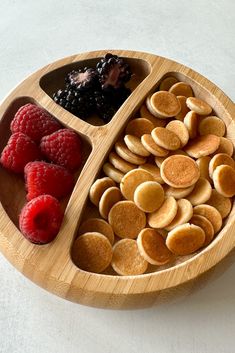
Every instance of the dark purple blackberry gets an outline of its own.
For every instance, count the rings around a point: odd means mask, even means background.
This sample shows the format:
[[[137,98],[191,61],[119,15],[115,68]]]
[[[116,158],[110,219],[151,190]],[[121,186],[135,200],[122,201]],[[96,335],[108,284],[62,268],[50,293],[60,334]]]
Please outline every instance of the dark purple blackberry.
[[[110,100],[108,96],[104,92],[100,91],[95,91],[94,94],[94,99],[96,111],[97,113],[106,123],[110,121],[117,110],[111,103],[110,105]]]
[[[74,90],[76,89],[69,88],[71,89],[58,90],[53,96],[54,101],[68,111],[82,119],[86,119],[92,112],[94,109],[94,100],[93,95],[89,92],[81,92]]]
[[[103,89],[106,90],[112,88],[116,89],[122,86],[127,82],[130,80],[132,74],[131,71],[130,67],[126,62],[125,64],[124,60],[116,55],[113,55],[109,53],[97,63],[96,69],[99,75],[99,80]]]
[[[98,81],[98,77],[97,73],[95,69],[85,67],[78,70],[74,70],[68,73],[65,80],[66,82],[66,86],[69,88],[74,88],[79,91],[82,91],[95,88],[96,85],[97,87]]]

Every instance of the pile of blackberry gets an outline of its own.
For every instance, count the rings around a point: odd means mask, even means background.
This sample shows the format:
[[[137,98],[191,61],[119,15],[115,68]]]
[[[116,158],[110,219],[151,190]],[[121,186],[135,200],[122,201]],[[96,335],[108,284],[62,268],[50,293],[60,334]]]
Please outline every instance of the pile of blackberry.
[[[65,79],[65,89],[60,89],[52,95],[55,102],[81,119],[85,120],[90,116],[95,113],[106,123],[110,121],[115,113],[132,91],[124,85],[130,80],[132,74],[129,66],[121,57],[108,53],[97,63],[96,68],[89,68],[85,67],[81,69],[72,71],[68,73]]]

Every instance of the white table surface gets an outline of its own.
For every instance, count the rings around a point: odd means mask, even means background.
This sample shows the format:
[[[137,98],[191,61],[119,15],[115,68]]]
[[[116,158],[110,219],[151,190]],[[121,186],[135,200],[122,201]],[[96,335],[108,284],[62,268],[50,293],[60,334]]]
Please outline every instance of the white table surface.
[[[145,51],[168,57],[185,64],[204,75],[216,84],[234,101],[235,63],[235,2],[231,0],[199,0],[195,1],[179,0],[151,0],[147,1],[135,0],[104,1],[76,0],[59,1],[49,0],[0,0],[0,99],[3,99],[6,94],[25,77],[39,68],[62,57],[90,50],[115,48]],[[110,311],[85,307],[68,302],[50,294],[29,281],[18,272],[0,254],[0,353],[7,353],[94,353],[131,353],[138,352],[151,353],[155,352],[166,353],[235,353],[235,251],[217,269],[209,281],[191,294],[149,309],[134,311]]]

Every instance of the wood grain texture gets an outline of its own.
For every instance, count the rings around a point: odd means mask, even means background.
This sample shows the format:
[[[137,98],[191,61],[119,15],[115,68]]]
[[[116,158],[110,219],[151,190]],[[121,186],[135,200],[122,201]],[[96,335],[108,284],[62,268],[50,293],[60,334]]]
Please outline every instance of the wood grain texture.
[[[223,119],[227,127],[227,136],[235,143],[235,127],[234,123],[235,107],[231,100],[217,87],[201,75],[182,65],[165,58],[145,53],[129,51],[110,51],[127,59],[135,74],[131,82],[132,94],[120,108],[109,124],[101,126],[94,126],[77,118],[56,104],[51,98],[52,92],[62,84],[63,76],[72,69],[87,64],[95,64],[99,57],[103,56],[107,51],[96,51],[68,57],[51,64],[36,72],[24,81],[5,99],[0,108],[0,149],[2,150],[10,134],[9,125],[12,118],[19,107],[27,102],[35,102],[46,109],[66,126],[72,128],[80,134],[83,140],[85,154],[83,167],[78,172],[76,185],[69,200],[65,200],[65,215],[63,223],[57,238],[52,243],[42,246],[31,244],[22,235],[17,227],[19,211],[25,202],[24,181],[0,168],[0,189],[0,249],[7,259],[22,273],[36,283],[51,292],[69,300],[90,306],[122,309],[148,306],[174,296],[179,292],[191,289],[196,278],[210,269],[221,260],[234,248],[235,242],[234,232],[235,228],[234,214],[235,210],[234,206],[222,230],[210,245],[194,256],[185,258],[174,266],[155,272],[133,277],[121,277],[112,275],[87,273],[77,268],[71,260],[70,251],[86,202],[89,190],[110,150],[128,121],[138,110],[148,94],[154,91],[161,80],[166,76],[170,74],[183,81],[187,82],[192,86],[196,96],[205,100],[213,107],[214,113]]]

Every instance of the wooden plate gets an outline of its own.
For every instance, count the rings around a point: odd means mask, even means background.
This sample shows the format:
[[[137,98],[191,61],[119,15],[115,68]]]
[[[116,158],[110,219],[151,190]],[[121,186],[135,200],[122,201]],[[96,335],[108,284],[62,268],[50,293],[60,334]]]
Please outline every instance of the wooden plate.
[[[0,250],[15,267],[34,282],[51,292],[69,300],[90,306],[112,308],[129,308],[149,306],[169,296],[174,296],[175,288],[197,277],[211,268],[229,253],[235,245],[234,229],[235,231],[234,206],[222,230],[208,247],[197,254],[186,258],[182,258],[181,263],[176,263],[170,267],[162,269],[139,276],[118,276],[109,271],[105,274],[96,274],[83,271],[76,267],[72,261],[70,251],[81,219],[89,217],[94,212],[87,201],[89,188],[99,173],[102,165],[113,145],[129,120],[138,110],[148,94],[154,91],[164,77],[171,75],[190,84],[195,92],[196,97],[204,99],[213,107],[214,113],[223,119],[227,127],[227,136],[235,143],[235,126],[234,122],[235,108],[231,100],[217,87],[201,75],[182,65],[165,58],[141,52],[127,51],[110,51],[114,54],[124,57],[131,66],[134,75],[130,83],[132,93],[108,124],[101,126],[96,126],[81,120],[57,105],[51,98],[54,91],[62,86],[65,74],[73,69],[84,66],[92,66],[108,51],[95,51],[65,58],[47,66],[33,74],[12,91],[2,104],[0,108],[0,151],[4,148],[10,134],[10,122],[18,108],[25,103],[34,102],[43,107],[60,120],[63,125],[71,128],[78,132],[83,139],[85,155],[84,165],[78,173],[77,183],[70,198],[64,202],[65,210],[65,217],[60,231],[56,239],[51,243],[43,246],[31,244],[23,237],[18,228],[18,215],[25,201],[25,193],[23,180],[0,167]]]

